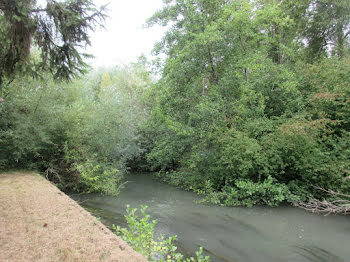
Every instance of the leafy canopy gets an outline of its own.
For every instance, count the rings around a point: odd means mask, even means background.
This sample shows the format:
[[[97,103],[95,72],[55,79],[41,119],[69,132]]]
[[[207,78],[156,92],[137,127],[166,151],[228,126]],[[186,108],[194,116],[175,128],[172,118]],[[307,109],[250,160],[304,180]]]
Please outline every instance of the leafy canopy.
[[[151,91],[151,97],[157,101],[151,106],[150,117],[143,128],[146,159],[151,170],[160,171],[159,175],[167,182],[205,194],[207,200],[216,204],[249,206],[259,204],[276,205],[283,201],[294,201],[298,198],[305,200],[311,196],[321,199],[327,197],[323,192],[316,191],[314,186],[350,192],[349,163],[344,160],[349,158],[349,79],[350,23],[349,0],[285,0],[166,0],[162,9],[156,12],[148,21],[149,26],[156,24],[167,26],[166,34],[153,51],[165,55],[161,78]]]

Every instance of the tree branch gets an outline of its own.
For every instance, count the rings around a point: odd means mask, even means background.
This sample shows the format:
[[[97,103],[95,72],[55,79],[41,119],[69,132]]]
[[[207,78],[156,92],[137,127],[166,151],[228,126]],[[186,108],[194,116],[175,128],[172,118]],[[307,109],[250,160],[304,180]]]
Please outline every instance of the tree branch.
[[[29,12],[34,13],[43,12],[47,12],[48,11],[45,7],[45,9],[33,9]]]
[[[350,200],[344,199],[338,199],[330,202],[330,201],[325,200],[321,201],[317,199],[313,198],[311,198],[308,202],[298,201],[293,204],[296,206],[302,208],[308,211],[310,211],[314,213],[324,214],[326,216],[330,214],[341,214],[345,215],[350,213]],[[348,198],[350,198],[350,195],[348,195],[336,192],[329,189],[325,189],[318,186],[313,187],[317,189],[327,193],[333,196],[340,196]]]

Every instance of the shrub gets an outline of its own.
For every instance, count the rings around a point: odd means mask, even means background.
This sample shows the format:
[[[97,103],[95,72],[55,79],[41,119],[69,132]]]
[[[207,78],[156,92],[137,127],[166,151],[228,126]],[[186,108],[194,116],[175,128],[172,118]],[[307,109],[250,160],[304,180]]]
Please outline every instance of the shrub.
[[[80,175],[80,183],[84,186],[78,191],[82,191],[88,193],[93,193],[98,192],[110,195],[116,195],[119,193],[119,189],[122,183],[121,182],[123,177],[118,170],[111,165],[110,164],[102,163],[95,162],[94,160],[88,160],[81,164],[76,164],[76,169]]]
[[[139,220],[137,214],[138,208],[131,209],[128,205],[127,208],[127,215],[125,215],[129,228],[121,228],[118,226],[114,226],[115,233],[120,236],[138,252],[145,256],[149,261],[170,262],[179,262],[183,261],[188,262],[209,262],[209,256],[204,257],[202,254],[202,248],[196,252],[196,257],[185,258],[181,253],[177,252],[177,247],[173,244],[176,240],[176,236],[172,236],[166,239],[162,234],[155,241],[154,228],[157,224],[157,220],[150,221],[150,216],[146,214],[147,206],[141,206],[141,217]]]
[[[297,196],[293,195],[285,184],[278,183],[278,182],[270,176],[265,180],[257,183],[250,180],[244,179],[240,179],[236,180],[234,186],[227,185],[223,187],[222,191],[216,191],[212,190],[209,183],[208,189],[202,193],[206,193],[206,197],[201,201],[227,206],[244,206],[251,207],[255,205],[259,205],[278,206],[281,202],[286,201],[292,202],[299,199]]]

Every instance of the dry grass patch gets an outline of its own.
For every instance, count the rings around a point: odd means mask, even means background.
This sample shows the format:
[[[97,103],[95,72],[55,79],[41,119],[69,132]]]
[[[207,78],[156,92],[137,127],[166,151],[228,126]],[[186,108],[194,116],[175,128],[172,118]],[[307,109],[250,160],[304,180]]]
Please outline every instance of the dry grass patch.
[[[8,173],[0,175],[0,261],[7,261],[11,262],[20,261],[75,261],[118,261],[122,262],[135,261],[146,261],[122,240],[114,234],[75,202],[39,175],[31,173]]]

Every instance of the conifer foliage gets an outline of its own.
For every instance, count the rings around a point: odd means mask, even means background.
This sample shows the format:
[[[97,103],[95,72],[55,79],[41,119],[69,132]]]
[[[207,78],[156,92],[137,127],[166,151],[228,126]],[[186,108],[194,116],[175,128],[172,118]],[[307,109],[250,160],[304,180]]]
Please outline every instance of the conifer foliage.
[[[94,5],[92,1],[88,0],[59,1],[51,0],[46,0],[46,6],[41,6],[34,0],[0,0],[0,85],[4,77],[12,78],[16,71],[31,63],[32,67],[26,67],[32,74],[36,74],[40,68],[50,71],[58,79],[68,79],[82,71],[86,65],[82,59],[88,55],[82,52],[85,46],[90,44],[89,31],[93,30],[95,26],[101,25],[105,17],[106,6],[98,8]],[[40,50],[41,58],[35,62],[29,60],[29,56],[33,46]]]

